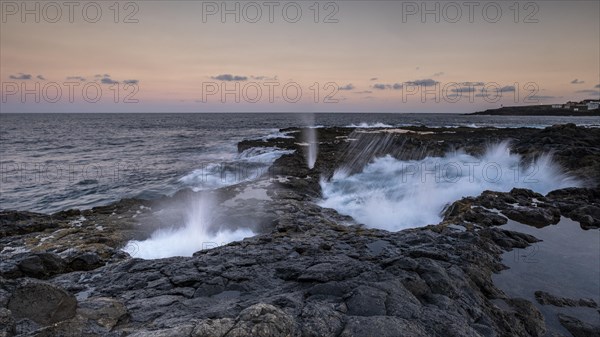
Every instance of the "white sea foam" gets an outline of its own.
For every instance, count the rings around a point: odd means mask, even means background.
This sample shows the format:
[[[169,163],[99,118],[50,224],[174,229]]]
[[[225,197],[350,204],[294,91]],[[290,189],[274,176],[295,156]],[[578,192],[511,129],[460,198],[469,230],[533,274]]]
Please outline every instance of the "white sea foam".
[[[180,183],[191,187],[196,191],[214,189],[238,184],[244,182],[255,180],[267,173],[269,168],[277,159],[286,154],[290,154],[294,152],[290,150],[284,150],[272,147],[258,147],[247,149],[238,155],[235,160],[231,162],[215,163],[208,163],[179,179]]]
[[[186,216],[186,222],[184,227],[160,229],[153,233],[149,239],[142,241],[130,241],[123,250],[128,253],[133,257],[145,259],[154,259],[178,256],[191,256],[196,252],[201,250],[214,248],[234,241],[238,241],[256,234],[247,228],[240,228],[232,230],[222,229],[214,229],[216,228],[211,215],[211,210],[214,209],[214,205],[208,197],[204,196],[193,201]]]
[[[363,122],[364,123],[357,124],[359,125],[353,123],[353,124],[348,125],[345,127],[352,128],[389,128],[394,126],[386,124],[380,122],[376,123],[371,123],[371,124]]]
[[[291,134],[297,131],[290,131],[282,132],[277,129],[275,129],[269,134],[265,136],[258,138],[259,139],[266,141],[271,139],[282,138],[289,139],[295,137]]]
[[[344,169],[337,171],[331,180],[321,182],[324,200],[320,204],[324,207],[333,208],[344,214],[350,215],[359,222],[371,227],[394,231],[438,223],[442,218],[441,213],[446,206],[463,197],[480,195],[484,190],[509,191],[514,187],[527,188],[543,194],[556,189],[579,186],[580,182],[562,172],[561,168],[553,162],[550,155],[543,155],[530,165],[522,165],[522,158],[516,154],[511,154],[507,142],[491,147],[480,158],[461,152],[452,153],[440,158],[429,157],[418,161],[401,161],[389,156],[377,158],[365,166],[362,172],[351,175]]]
[[[214,248],[221,245],[255,235],[249,228],[224,229],[214,223],[211,214],[216,205],[206,196],[202,196],[184,208],[189,209],[184,226],[159,229],[150,235],[149,239],[142,241],[130,241],[123,250],[132,256],[145,259],[153,259],[177,256],[189,256],[200,250]],[[220,188],[258,179],[266,173],[275,160],[285,154],[289,154],[295,152],[271,147],[250,148],[240,153],[233,162],[219,163],[209,163],[178,180],[182,183],[193,187],[195,191]]]

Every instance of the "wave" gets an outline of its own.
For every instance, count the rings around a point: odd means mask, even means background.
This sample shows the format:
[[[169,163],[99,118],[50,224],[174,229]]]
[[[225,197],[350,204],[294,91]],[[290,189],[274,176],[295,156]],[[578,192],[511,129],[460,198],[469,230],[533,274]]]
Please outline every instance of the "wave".
[[[323,199],[320,203],[321,207],[333,208],[343,214],[349,215],[359,222],[371,227],[393,231],[439,223],[442,219],[441,213],[450,203],[468,196],[477,196],[486,190],[507,192],[516,187],[530,189],[543,194],[561,188],[581,186],[578,180],[564,173],[548,154],[541,156],[528,165],[523,164],[523,158],[516,154],[511,154],[507,142],[488,147],[484,155],[476,157],[461,151],[450,153],[443,157],[427,157],[422,160],[404,161],[396,159],[389,155],[375,159],[365,166],[361,172],[350,174],[348,169],[339,169],[329,181],[321,180]]]
[[[353,123],[353,124],[348,125],[345,127],[352,128],[389,128],[393,127],[392,125],[381,123],[380,122],[376,123],[366,123],[364,122],[357,125]]]
[[[190,186],[195,191],[215,189],[255,180],[267,173],[271,165],[279,158],[284,155],[293,153],[293,150],[284,150],[273,147],[258,147],[247,149],[238,155],[233,161],[218,163],[209,163],[201,165],[201,167],[182,177],[177,181],[186,186]]]
[[[282,132],[277,129],[276,129],[269,133],[268,135],[257,138],[256,139],[267,141],[267,140],[280,138],[289,139],[293,138],[295,137],[289,134],[294,133],[298,131],[290,131]]]

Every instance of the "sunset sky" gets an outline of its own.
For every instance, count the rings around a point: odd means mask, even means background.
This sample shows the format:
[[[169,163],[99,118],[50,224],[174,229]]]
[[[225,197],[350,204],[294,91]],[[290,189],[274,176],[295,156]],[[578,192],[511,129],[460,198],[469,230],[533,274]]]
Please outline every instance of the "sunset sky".
[[[2,112],[259,112],[286,111],[395,112],[469,112],[506,105],[546,104],[600,97],[600,1],[551,1],[521,2],[518,11],[511,1],[481,2],[471,9],[458,0],[457,7],[446,6],[448,2],[362,1],[320,1],[317,11],[313,1],[256,2],[234,1],[122,1],[117,12],[113,1],[81,2],[70,11],[61,0],[50,5],[45,2],[24,2],[30,12],[23,17],[23,1],[2,1],[0,40],[0,79],[2,83]],[[87,85],[89,93],[101,87],[103,97],[94,104],[83,99],[82,88]],[[221,85],[239,94],[241,102],[235,102],[235,94],[227,94],[222,104]],[[22,95],[22,89],[35,90],[39,84],[39,104],[34,94]],[[65,83],[80,82],[73,89],[73,102],[69,102],[69,88]],[[233,11],[222,20],[222,5]],[[57,87],[62,87],[62,96],[54,103]],[[423,103],[422,90],[431,90]],[[482,94],[483,85],[495,91]],[[423,8],[434,12],[421,17]],[[496,100],[497,91],[501,87],[502,98]],[[273,89],[273,103],[269,98],[269,88]],[[329,103],[324,103],[328,94],[333,94]],[[262,97],[257,96],[257,88],[262,88]],[[296,99],[297,87],[303,94]],[[128,94],[130,103],[123,102]]]

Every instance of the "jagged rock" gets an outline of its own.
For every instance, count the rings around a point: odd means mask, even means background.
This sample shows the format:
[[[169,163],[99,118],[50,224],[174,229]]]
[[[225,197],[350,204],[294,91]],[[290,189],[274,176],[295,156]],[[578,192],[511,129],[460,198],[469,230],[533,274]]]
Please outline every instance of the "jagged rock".
[[[554,191],[545,196],[520,188],[507,192],[487,191],[455,202],[446,209],[443,223],[394,233],[356,225],[353,219],[316,205],[313,199],[320,196],[320,179],[329,177],[342,162],[348,136],[355,130],[347,128],[319,128],[320,154],[313,170],[307,170],[301,151],[280,157],[271,169],[273,180],[259,182],[267,186],[268,201],[238,203],[215,213],[218,220],[242,226],[249,214],[257,213],[262,222],[251,227],[260,235],[224,246],[197,252],[193,256],[144,261],[120,252],[130,239],[143,240],[157,229],[181,223],[185,205],[198,194],[185,189],[172,196],[150,201],[130,199],[90,210],[72,210],[49,215],[7,211],[0,212],[0,307],[9,306],[0,316],[21,332],[37,336],[217,336],[398,336],[540,336],[545,330],[544,318],[528,301],[508,298],[492,283],[492,274],[503,270],[501,255],[511,249],[524,248],[537,241],[535,237],[498,228],[507,222],[507,217],[540,226],[553,223],[561,216],[571,217],[586,227],[597,225],[600,188],[577,188]],[[432,130],[413,126],[411,133],[391,135],[391,155],[399,159],[421,159],[428,155],[441,155],[454,148],[463,148],[470,154],[482,153],[490,142],[511,138],[515,140],[512,150],[531,159],[546,151],[555,151],[559,162],[574,161],[569,167],[581,178],[598,177],[600,130],[568,127],[549,130],[517,129],[436,129],[432,135],[417,132]],[[298,138],[240,142],[240,152],[254,145],[298,150]],[[42,278],[54,288],[24,293],[20,288],[24,276]],[[209,192],[218,202],[226,203],[242,188],[234,186]],[[60,297],[67,306],[40,321],[40,317]],[[581,133],[582,144],[561,136],[561,132]],[[35,312],[29,312],[16,297],[37,305]],[[579,331],[588,331],[584,324],[566,320]],[[490,302],[499,298],[507,303],[504,308]],[[78,294],[79,308],[75,310],[72,294]],[[591,306],[591,302],[576,303]]]
[[[575,337],[596,337],[600,335],[600,326],[593,326],[574,317],[563,314],[558,314],[558,318],[561,324]]]
[[[535,294],[536,299],[540,304],[545,305],[552,305],[560,307],[571,307],[580,306],[593,308],[597,308],[597,303],[592,299],[582,299],[576,300],[568,298],[560,297],[551,294],[547,292],[541,291],[536,291]]]
[[[576,221],[579,221],[584,229],[600,228],[600,207],[592,205],[586,205],[577,208],[568,214],[569,217]]]
[[[38,278],[46,278],[50,276],[64,272],[65,268],[65,263],[57,254],[51,253],[37,253],[28,255],[18,261],[18,267],[22,274],[26,276]]]
[[[192,325],[184,325],[173,328],[165,329],[150,331],[141,331],[135,332],[129,335],[131,337],[189,337],[195,327]]]
[[[309,302],[302,310],[301,318],[302,320],[302,336],[309,337],[334,337],[339,335],[344,325],[344,315],[336,309],[334,304],[325,304]]]
[[[10,310],[0,307],[0,337],[10,337],[14,335],[15,331],[15,321]]]
[[[530,302],[524,299],[517,298],[515,299],[509,299],[508,302],[515,311],[520,319],[520,324],[523,324],[525,330],[532,336],[543,336],[546,331],[545,321],[542,315],[536,307]]]
[[[553,224],[557,224],[560,220],[560,213],[557,209],[553,208],[544,209],[540,208],[518,207],[514,207],[516,208],[503,210],[502,213],[512,220],[525,224],[537,227],[542,227]]]
[[[244,337],[248,336],[259,337],[291,337],[295,335],[296,331],[296,322],[290,315],[278,308],[269,304],[259,303],[243,310],[238,317],[236,322],[232,328],[227,334],[228,337]]]
[[[80,302],[78,306],[77,313],[84,318],[95,321],[99,325],[109,330],[110,330],[122,319],[127,315],[127,310],[123,304],[118,300],[111,298],[105,298],[101,297],[99,298],[89,298]]]
[[[73,259],[69,264],[69,268],[74,271],[85,271],[92,270],[104,264],[103,263],[97,253],[93,252],[87,252],[74,257]]]
[[[365,286],[360,286],[353,291],[353,292],[346,301],[346,305],[348,309],[347,314],[353,316],[386,316],[386,302],[387,294],[379,289]]]
[[[204,320],[198,323],[193,330],[190,337],[224,337],[226,333],[230,331],[233,326],[235,322],[233,319],[227,318],[221,319],[212,319]]]
[[[18,287],[12,295],[8,304],[8,309],[12,311],[13,315],[16,319],[28,319],[42,325],[48,325],[72,318],[76,313],[77,302],[74,296],[68,293],[62,289],[52,284],[39,281],[26,281]]]
[[[51,216],[36,213],[7,210],[0,211],[0,238],[31,233],[44,231],[48,229],[53,229],[58,227],[57,223],[53,220]]]
[[[385,316],[374,316],[370,317],[350,317],[347,322],[340,336],[341,337],[384,337],[407,336],[413,336],[417,337],[422,336],[430,336],[430,334],[421,327],[407,320],[401,318]]]

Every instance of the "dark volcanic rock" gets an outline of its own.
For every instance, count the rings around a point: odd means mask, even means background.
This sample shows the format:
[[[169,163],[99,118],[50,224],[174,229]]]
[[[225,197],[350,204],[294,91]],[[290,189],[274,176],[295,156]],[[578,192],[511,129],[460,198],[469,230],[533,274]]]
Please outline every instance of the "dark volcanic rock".
[[[561,324],[575,337],[595,337],[600,336],[600,326],[593,326],[574,317],[562,314],[559,314],[558,317]]]
[[[552,305],[560,307],[571,307],[580,306],[593,308],[597,308],[597,305],[595,301],[591,299],[581,299],[577,300],[561,297],[556,296],[544,291],[536,291],[535,294],[536,299],[540,304],[545,305]]]
[[[546,197],[528,190],[514,189],[508,193],[486,191],[476,198],[468,197],[454,203],[445,210],[444,223],[452,223],[463,224],[468,227],[470,223],[486,226],[496,226],[506,223],[506,218],[525,224],[537,227],[542,227],[558,223],[562,215],[580,222],[582,229],[600,228],[600,216],[597,212],[600,208],[600,188],[589,189],[585,188],[569,188],[550,192]],[[497,213],[490,211],[490,209],[497,210]]]
[[[482,154],[490,143],[511,139],[513,150],[529,160],[549,151],[578,177],[590,181],[598,177],[600,130],[563,126],[544,129],[430,129],[415,126],[398,133],[384,133],[344,128],[318,128],[319,156],[312,171],[305,167],[299,129],[289,129],[295,138],[243,141],[237,146],[240,152],[253,147],[278,147],[296,152],[279,158],[261,182],[269,200],[235,200],[235,196],[253,182],[207,192],[217,203],[214,216],[226,228],[249,227],[259,235],[185,257],[151,260],[136,259],[121,251],[130,239],[144,240],[157,229],[181,225],[184,212],[198,194],[186,189],[157,201],[127,200],[89,210],[71,210],[48,215],[8,211],[0,211],[0,335],[20,332],[37,336],[208,336],[212,337],[259,336],[542,336],[546,330],[544,318],[531,302],[509,298],[493,284],[491,275],[505,269],[500,256],[509,249],[524,248],[537,241],[535,237],[498,228],[510,219],[539,227],[554,224],[564,215],[580,222],[583,228],[599,227],[600,189],[594,187],[557,190],[545,196],[520,188],[506,193],[487,191],[476,197],[463,198],[446,207],[443,223],[394,233],[356,225],[351,218],[318,206],[313,200],[321,196],[320,178],[327,178],[361,149],[353,147],[352,137],[363,137],[375,150],[354,161],[349,170],[358,170],[374,156],[386,153],[400,159],[421,159],[461,148],[471,154]],[[597,330],[574,317],[560,317],[562,324],[576,336],[595,334]],[[541,292],[537,297],[541,304],[593,306],[593,301],[569,299]],[[45,279],[44,283],[25,278]]]
[[[74,296],[52,284],[38,281],[26,281],[15,290],[11,297],[7,307],[12,313],[16,319],[29,319],[41,325],[47,325],[59,322],[74,317],[76,312],[77,302]]]
[[[27,212],[9,211],[0,211],[0,238],[5,237],[44,231],[48,229],[53,229],[57,227],[57,225],[50,217],[40,214]]]
[[[526,224],[537,227],[543,227],[552,224],[557,224],[560,220],[560,210],[553,208],[548,208],[544,209],[542,208],[516,207],[515,208],[503,210],[502,213],[510,219],[521,223]]]

